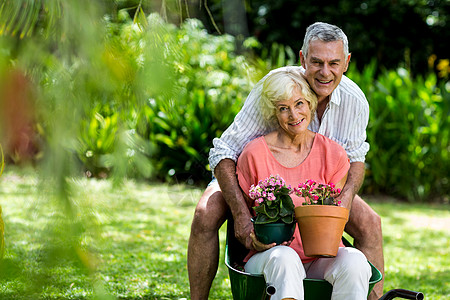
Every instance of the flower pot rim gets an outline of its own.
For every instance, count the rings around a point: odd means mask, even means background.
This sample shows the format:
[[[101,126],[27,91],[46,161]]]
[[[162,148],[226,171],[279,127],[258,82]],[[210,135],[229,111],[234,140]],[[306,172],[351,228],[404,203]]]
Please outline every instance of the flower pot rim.
[[[349,214],[349,210],[346,208],[341,206],[323,205],[301,205],[303,206],[299,206],[295,207],[295,217],[297,218],[302,216],[300,215],[327,215],[335,217],[344,217],[348,219]]]
[[[295,214],[294,217],[293,222],[289,223],[287,223],[283,222],[280,218],[278,221],[269,223],[260,224],[255,223],[255,218],[257,217],[252,217],[251,220],[252,224],[255,225],[282,225],[286,224],[287,225],[291,225],[297,223],[297,220],[295,218]]]
[[[301,208],[325,208],[338,209],[342,209],[349,210],[345,207],[341,206],[329,205],[318,204],[314,204],[312,205],[300,205],[295,207],[294,209]]]

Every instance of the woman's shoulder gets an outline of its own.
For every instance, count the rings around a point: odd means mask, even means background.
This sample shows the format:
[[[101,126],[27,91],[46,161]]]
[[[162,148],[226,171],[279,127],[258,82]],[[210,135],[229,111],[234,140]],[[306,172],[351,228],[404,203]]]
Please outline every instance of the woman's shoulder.
[[[250,153],[259,152],[266,147],[263,147],[265,144],[264,136],[261,136],[256,138],[251,141],[245,146],[241,155]]]
[[[321,134],[317,133],[316,134],[315,141],[315,145],[320,148],[323,148],[328,150],[332,150],[331,152],[345,153],[346,156],[346,152],[345,150],[338,142],[331,139]]]

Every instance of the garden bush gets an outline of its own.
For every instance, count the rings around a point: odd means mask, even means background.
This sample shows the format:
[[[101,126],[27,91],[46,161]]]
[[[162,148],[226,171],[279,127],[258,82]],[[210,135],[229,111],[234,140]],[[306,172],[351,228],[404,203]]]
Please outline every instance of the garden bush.
[[[168,42],[166,66],[170,72],[170,85],[164,89],[144,90],[139,109],[132,107],[127,123],[131,132],[153,151],[143,151],[151,163],[151,172],[143,173],[165,181],[201,184],[208,181],[211,175],[207,160],[213,137],[218,137],[231,123],[254,83],[271,69],[287,64],[295,64],[292,49],[276,44],[262,57],[235,55],[235,39],[229,35],[215,36],[207,33],[198,20],[188,20],[179,28],[165,23],[155,15],[149,17],[149,26],[143,30],[136,30],[136,25],[129,20],[118,29],[122,48],[133,48],[135,60],[142,60],[137,76],[142,76],[141,86],[152,80],[152,71],[147,68],[155,58],[148,56],[148,46],[152,38],[151,33],[157,24],[160,37]],[[443,79],[440,83],[432,72],[429,76],[413,78],[406,69],[385,71],[375,77],[377,66],[373,62],[360,73],[353,65],[347,75],[360,85],[370,102],[370,118],[367,134],[371,147],[366,160],[366,177],[363,189],[364,193],[383,193],[411,200],[447,199],[449,188],[448,176],[445,171],[449,169],[448,147],[449,125],[449,97],[448,86]],[[248,48],[261,46],[256,40],[250,39],[244,44]],[[134,174],[142,176],[142,171]]]
[[[288,47],[276,43],[259,57],[252,54],[252,48],[262,47],[254,37],[243,42],[248,53],[236,54],[236,40],[231,35],[213,35],[207,33],[200,21],[189,18],[178,27],[165,22],[156,14],[146,16],[142,10],[137,10],[133,21],[125,10],[120,10],[115,18],[105,17],[96,27],[88,26],[87,20],[82,27],[66,26],[61,30],[65,35],[45,37],[37,35],[14,43],[2,43],[3,61],[10,60],[31,79],[36,88],[37,125],[44,144],[42,156],[56,178],[82,171],[89,176],[102,177],[114,175],[153,179],[201,185],[212,178],[207,158],[214,138],[220,136],[232,121],[254,84],[271,69],[288,64],[295,64],[295,53]],[[384,71],[375,78],[377,66],[371,63],[361,72],[352,67],[347,75],[360,85],[369,100],[371,109],[367,133],[371,148],[366,161],[367,170],[363,191],[367,193],[385,193],[411,200],[430,200],[436,197],[448,201],[449,184],[447,171],[449,167],[449,84],[444,80],[438,81],[434,75],[413,78],[405,69]],[[81,9],[75,0],[73,14]],[[53,46],[59,43],[61,48],[55,51]]]
[[[168,97],[164,95],[150,95],[147,104],[139,113],[139,119],[137,131],[145,138],[155,143],[157,150],[152,159],[157,171],[157,177],[163,179],[174,179],[191,184],[211,179],[211,174],[208,163],[208,154],[214,137],[220,136],[223,131],[232,121],[252,86],[255,69],[248,64],[243,56],[236,55],[234,38],[228,35],[217,36],[209,35],[198,20],[188,20],[178,29],[172,26],[166,25],[175,37],[177,55],[175,63],[176,71],[173,84],[177,92]]]
[[[450,107],[449,84],[444,81],[439,83],[434,73],[424,77],[412,78],[407,70],[385,71],[375,79],[374,76],[375,64],[371,63],[361,74],[352,68],[347,75],[357,82],[367,96],[370,106],[370,118],[367,133],[367,138],[371,146],[370,150],[366,158],[367,165],[366,176],[364,184],[364,193],[383,193],[411,200],[427,201],[437,198],[448,201],[449,186],[448,171],[450,167],[449,152]]]

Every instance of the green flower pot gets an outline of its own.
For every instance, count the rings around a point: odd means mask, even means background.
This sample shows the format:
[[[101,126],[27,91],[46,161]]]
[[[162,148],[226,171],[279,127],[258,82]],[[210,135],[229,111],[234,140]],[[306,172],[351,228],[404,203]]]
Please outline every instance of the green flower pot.
[[[285,241],[289,241],[292,237],[294,233],[296,226],[296,221],[290,224],[286,224],[281,222],[280,223],[258,224],[253,223],[255,234],[258,240],[262,243],[267,244],[276,243],[277,245],[282,243]],[[254,222],[253,218],[251,222]]]

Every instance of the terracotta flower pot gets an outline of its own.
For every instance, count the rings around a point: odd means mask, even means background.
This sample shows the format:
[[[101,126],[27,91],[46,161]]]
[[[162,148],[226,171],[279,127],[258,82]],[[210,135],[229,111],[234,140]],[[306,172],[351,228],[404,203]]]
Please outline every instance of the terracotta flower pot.
[[[260,242],[265,244],[269,244],[273,243],[280,244],[285,241],[287,241],[291,239],[293,235],[295,230],[296,222],[290,224],[286,224],[281,222],[280,223],[258,224],[253,224],[256,237]]]
[[[295,208],[295,215],[298,223],[305,255],[309,257],[335,257],[337,253],[344,229],[346,223],[349,215],[349,210],[343,207],[324,205],[307,205],[305,206],[299,206]]]

